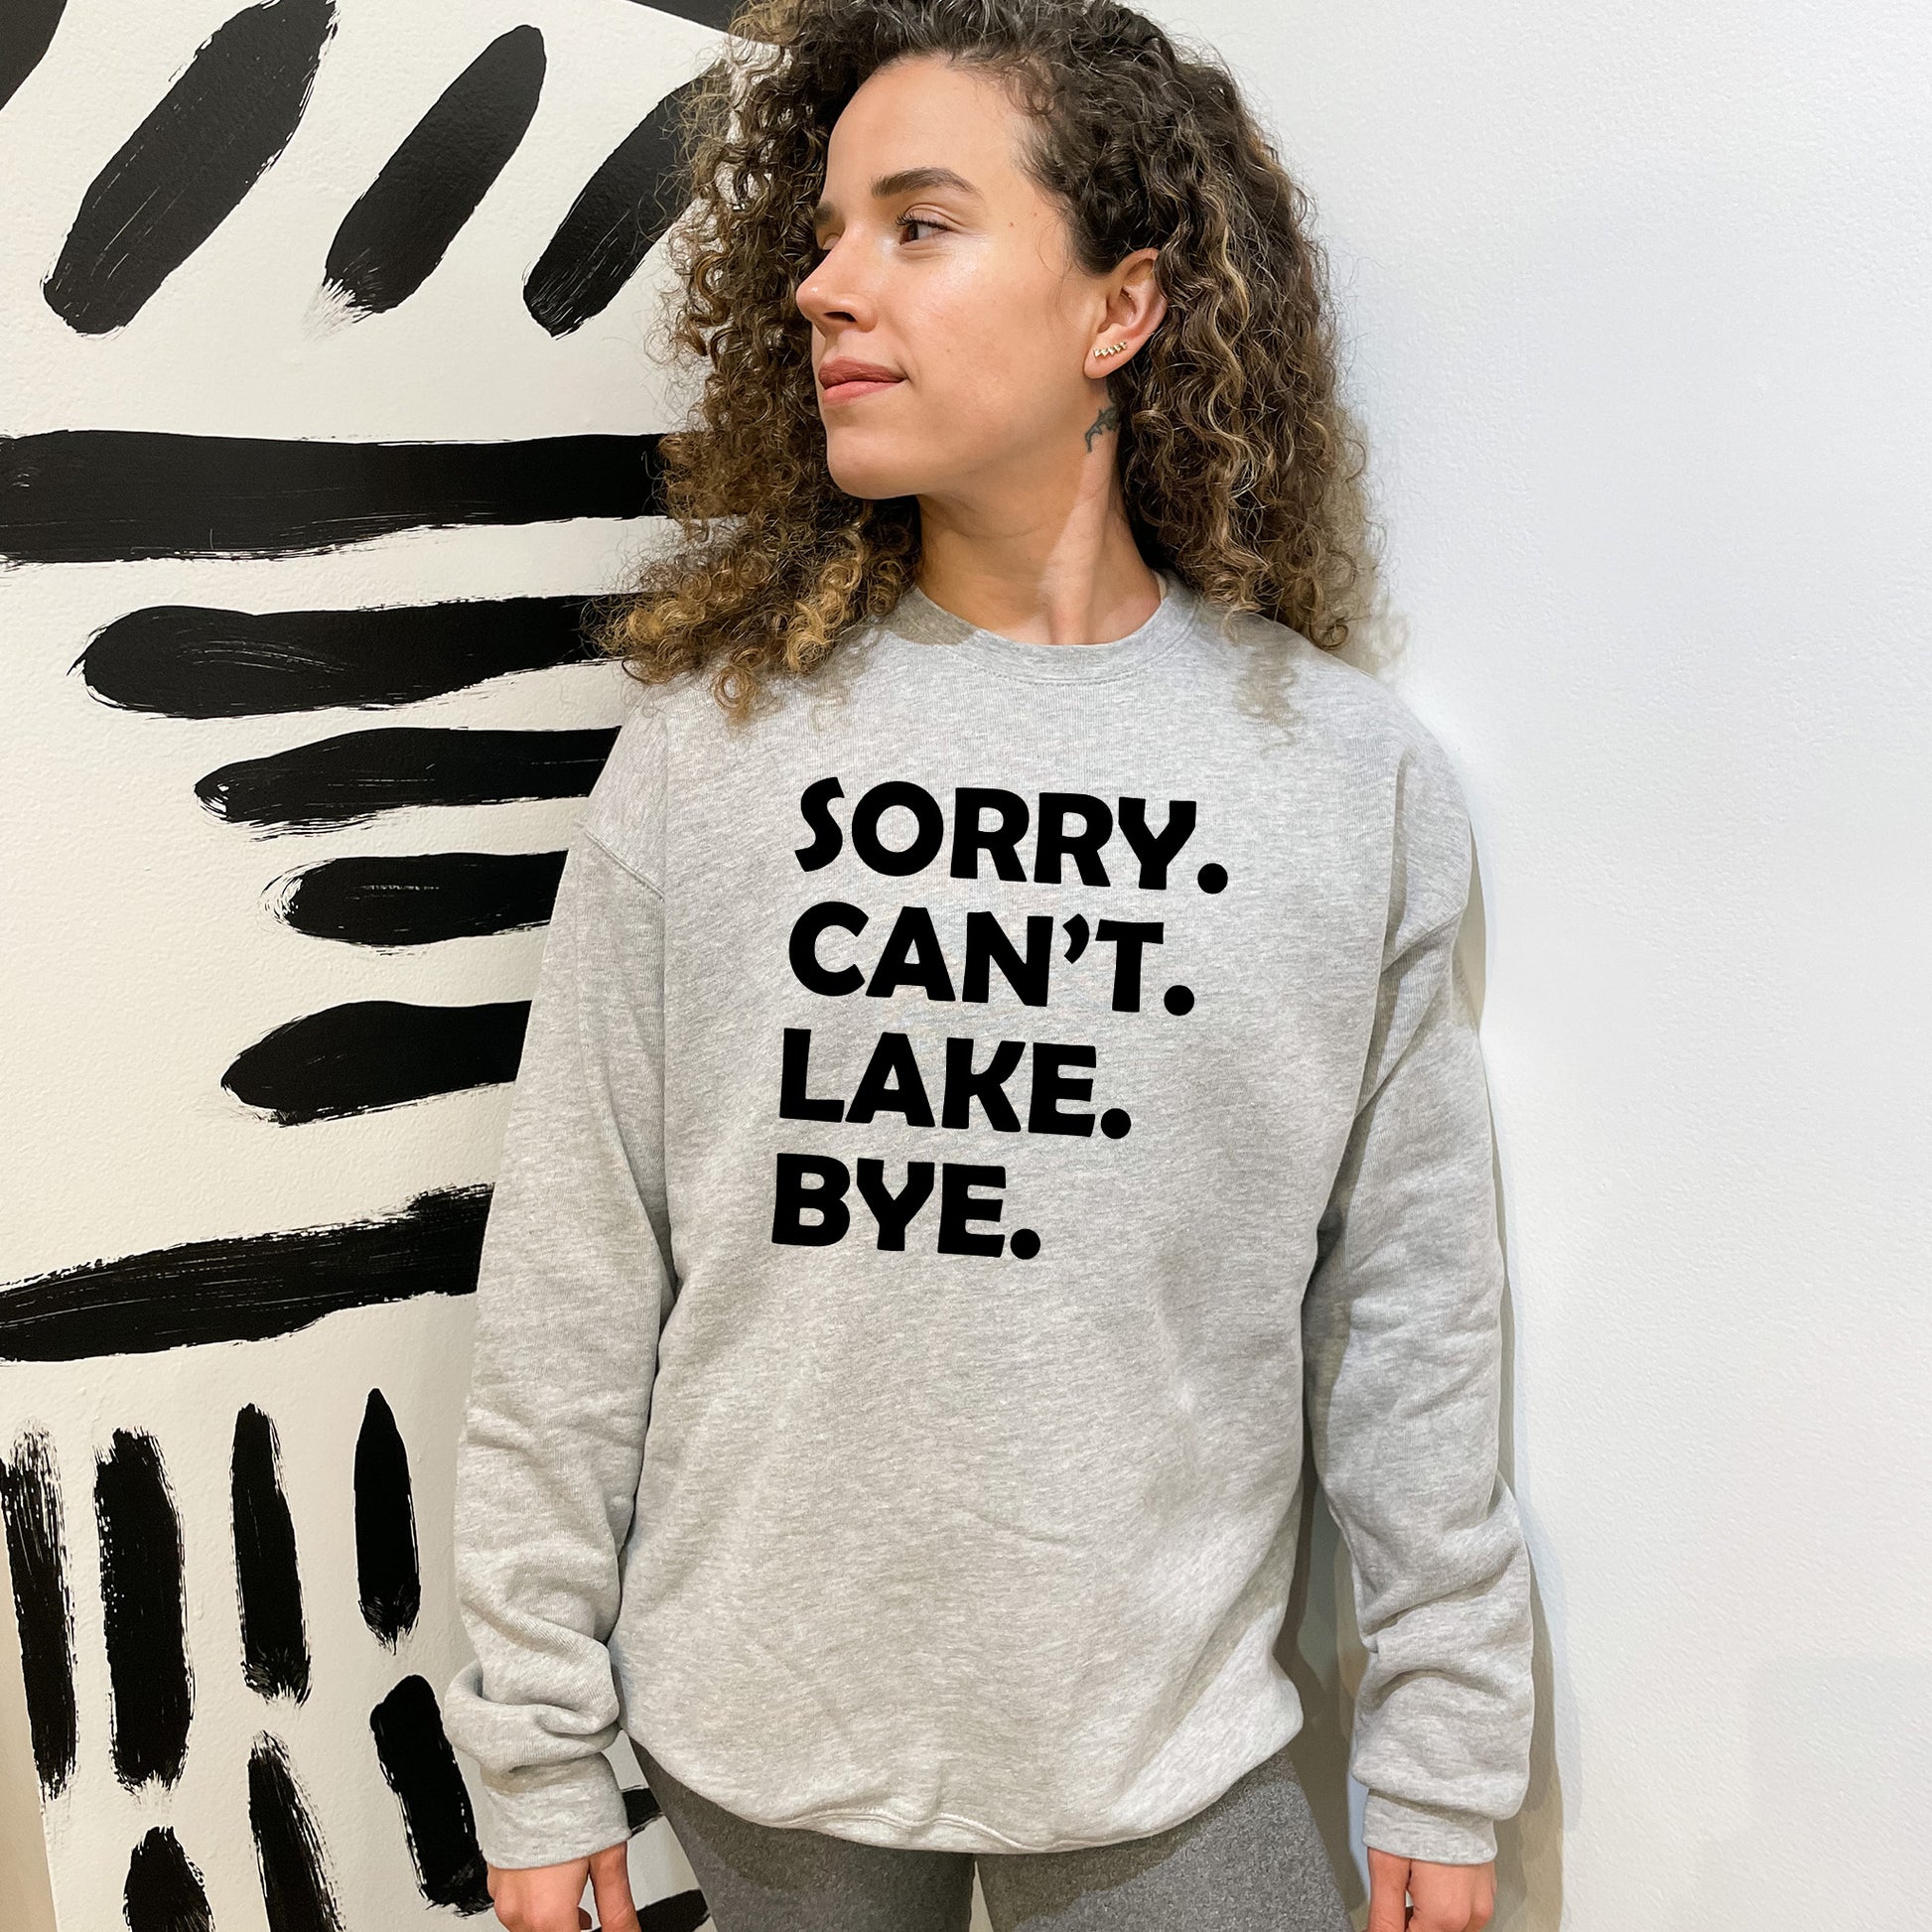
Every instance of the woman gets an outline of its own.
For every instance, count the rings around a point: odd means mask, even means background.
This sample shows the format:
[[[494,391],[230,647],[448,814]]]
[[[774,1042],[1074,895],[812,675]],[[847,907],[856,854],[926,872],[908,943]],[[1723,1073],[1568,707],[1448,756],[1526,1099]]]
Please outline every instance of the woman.
[[[1468,1932],[1492,1913],[1494,1826],[1524,1795],[1530,1711],[1528,1558],[1497,1459],[1500,1266],[1480,1049],[1452,962],[1469,877],[1468,819],[1444,753],[1389,691],[1342,660],[1357,526],[1318,269],[1300,199],[1225,75],[1123,7],[1058,0],[770,0],[734,25],[766,52],[695,97],[694,209],[679,233],[678,337],[710,362],[695,429],[665,445],[681,538],[608,622],[640,697],[588,803],[558,891],[485,1241],[456,1508],[459,1598],[479,1657],[449,1688],[449,1732],[482,1766],[491,1897],[510,1932],[575,1928],[588,1876],[606,1928],[631,1928],[624,1806],[606,1749],[623,1727],[725,1932],[964,1929],[975,1867],[996,1928],[1322,1928],[1348,1923],[1287,1751],[1303,1714],[1274,1654],[1294,1568],[1304,1431],[1351,1554],[1367,1666],[1355,1713],[1375,1931]]]

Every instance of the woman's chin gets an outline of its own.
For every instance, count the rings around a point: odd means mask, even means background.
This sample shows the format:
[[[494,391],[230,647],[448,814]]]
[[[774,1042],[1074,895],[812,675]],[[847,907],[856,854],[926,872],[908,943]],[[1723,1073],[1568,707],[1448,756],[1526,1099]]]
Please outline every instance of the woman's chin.
[[[835,484],[848,495],[873,500],[919,494],[931,484],[931,465],[890,451],[860,447],[865,439],[834,431],[827,439],[827,467]]]

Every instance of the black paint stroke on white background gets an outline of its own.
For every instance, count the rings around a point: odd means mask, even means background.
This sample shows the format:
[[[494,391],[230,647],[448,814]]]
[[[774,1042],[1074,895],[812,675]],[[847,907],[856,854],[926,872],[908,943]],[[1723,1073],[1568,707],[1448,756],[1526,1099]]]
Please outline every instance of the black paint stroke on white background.
[[[703,75],[681,84],[657,103],[595,171],[527,277],[522,295],[529,314],[554,337],[563,338],[608,308],[688,203],[688,180],[683,161],[679,116]]]
[[[321,1835],[281,1738],[263,1731],[253,1743],[248,1763],[248,1808],[269,1932],[344,1932],[344,1923]]]
[[[0,10],[0,108],[4,107],[43,60],[65,11],[66,0],[8,0]]]
[[[520,800],[559,799],[589,795],[617,738],[616,726],[557,731],[393,727],[339,735],[220,766],[195,783],[196,794],[209,811],[226,822],[267,828],[277,833],[363,824],[384,811],[417,806],[473,806]]]
[[[117,1429],[95,1469],[95,1510],[99,1539],[103,1632],[109,1672],[111,1753],[116,1777],[131,1790],[151,1781],[173,1786],[184,1767],[194,1704],[194,1673],[188,1653],[183,1542],[179,1515],[156,1441],[144,1431]]]
[[[237,1412],[231,1457],[230,1506],[243,1676],[249,1688],[264,1698],[287,1697],[299,1704],[309,1697],[312,1673],[293,1517],[282,1485],[277,1431],[266,1413],[251,1403]]]
[[[91,336],[125,326],[236,207],[285,148],[304,115],[326,43],[336,27],[333,0],[269,0],[235,15],[212,33],[166,94],[96,177],[84,196],[54,268],[42,283],[47,304],[73,330]]]
[[[422,1894],[431,1904],[450,1907],[467,1916],[491,1910],[484,1862],[477,1839],[473,1808],[453,1750],[444,1731],[434,1690],[422,1676],[413,1673],[401,1679],[370,1713],[369,1723],[382,1774],[399,1802],[407,1845]]]
[[[68,1361],[288,1334],[342,1310],[390,1304],[427,1294],[463,1296],[475,1291],[491,1188],[482,1183],[420,1193],[398,1214],[321,1227],[199,1241],[69,1268],[0,1290],[0,1360]]]
[[[378,1388],[369,1390],[355,1448],[353,1477],[358,1601],[364,1623],[382,1645],[392,1650],[414,1626],[421,1607],[421,1573],[408,1453],[392,1409]]]
[[[289,876],[274,892],[271,909],[292,928],[311,936],[379,949],[399,948],[539,927],[550,919],[566,857],[562,850],[539,853],[451,852],[400,856],[350,856],[323,862]]]
[[[192,1863],[172,1828],[158,1826],[149,1830],[132,1851],[124,1886],[123,1914],[130,1932],[213,1932],[212,1916],[201,1871]]]
[[[78,1727],[74,1673],[74,1625],[57,1462],[50,1435],[39,1429],[22,1432],[11,1458],[0,1462],[0,1512],[3,1516],[33,1749],[41,1790],[51,1799],[65,1790],[76,1765]]]
[[[282,1127],[349,1117],[515,1080],[527,1025],[529,1002],[515,1001],[447,1007],[371,999],[341,1004],[286,1022],[237,1054],[220,1081],[223,1088]]]
[[[663,505],[657,435],[578,435],[503,442],[408,442],[258,439],[137,431],[70,429],[0,439],[0,559],[23,563],[129,561],[211,556],[268,557],[325,552],[410,530],[661,514]]]
[[[537,108],[546,69],[543,39],[536,27],[521,24],[495,39],[428,109],[345,217],[328,252],[324,292],[349,314],[370,315],[393,309],[414,293],[431,274],[521,143]]]
[[[421,605],[259,612],[198,606],[145,606],[114,620],[97,631],[73,663],[91,696],[115,708],[181,719],[238,718],[333,708],[404,705],[451,694],[501,676],[603,659],[582,631],[589,595],[459,600]]]

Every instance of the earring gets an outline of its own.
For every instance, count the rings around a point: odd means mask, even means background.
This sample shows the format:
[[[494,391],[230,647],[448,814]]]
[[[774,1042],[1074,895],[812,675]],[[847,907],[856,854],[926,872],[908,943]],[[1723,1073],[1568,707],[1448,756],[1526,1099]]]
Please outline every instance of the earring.
[[[1094,356],[1103,357],[1119,353],[1131,345],[1128,342],[1123,341],[1110,346],[1099,348],[1091,352]]]

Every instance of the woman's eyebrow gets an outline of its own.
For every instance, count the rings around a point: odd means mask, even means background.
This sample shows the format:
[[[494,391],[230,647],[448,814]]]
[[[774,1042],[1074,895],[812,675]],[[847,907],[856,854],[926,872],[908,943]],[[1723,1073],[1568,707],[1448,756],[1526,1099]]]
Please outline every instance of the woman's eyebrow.
[[[951,169],[937,165],[921,165],[877,178],[870,187],[874,200],[887,200],[906,193],[929,188],[949,188],[980,199],[980,193],[975,186]],[[821,200],[811,210],[811,219],[815,227],[834,217],[837,210],[828,200]]]

